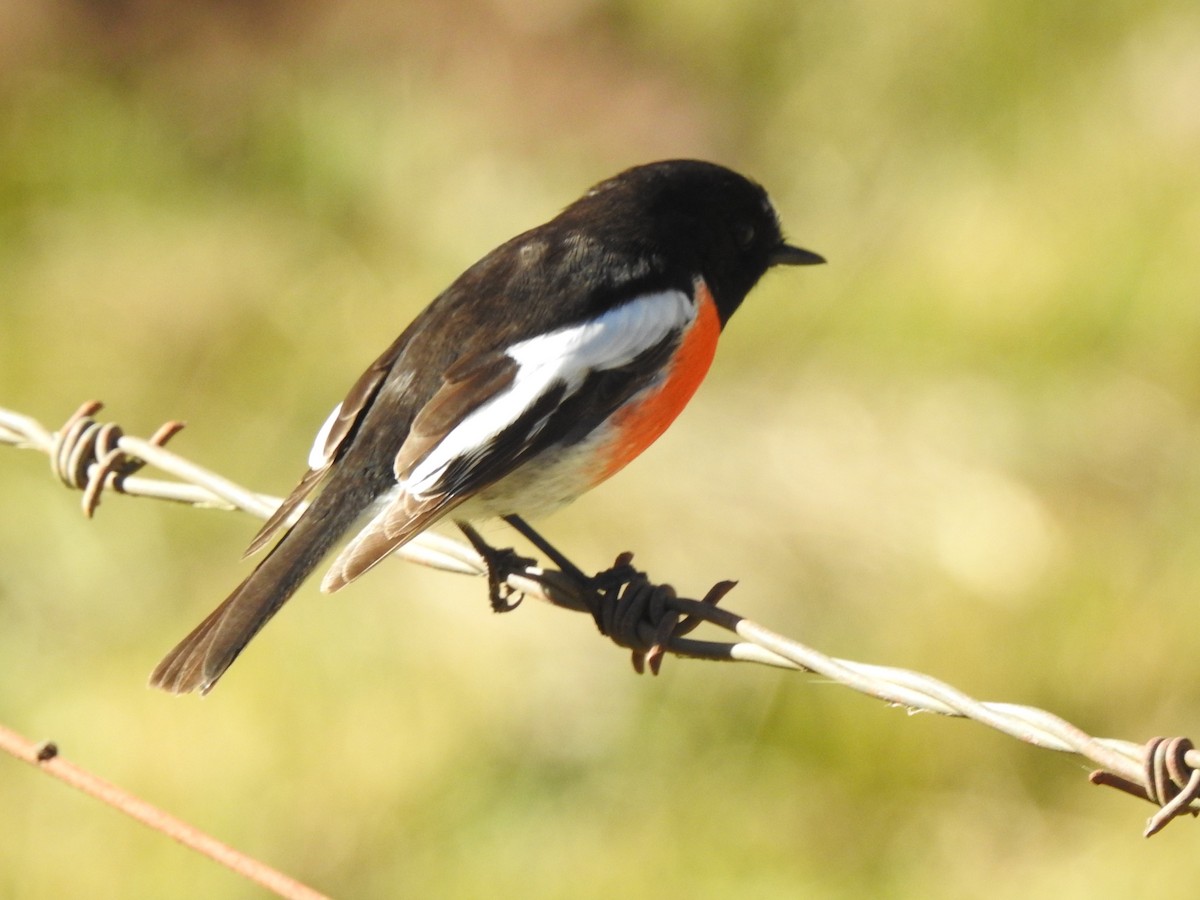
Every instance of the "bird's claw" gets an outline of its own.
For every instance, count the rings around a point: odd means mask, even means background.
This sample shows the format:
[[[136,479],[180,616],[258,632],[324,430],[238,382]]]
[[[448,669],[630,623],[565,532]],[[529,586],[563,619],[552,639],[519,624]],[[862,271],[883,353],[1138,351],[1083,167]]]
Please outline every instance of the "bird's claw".
[[[519,554],[512,548],[496,548],[486,542],[475,528],[464,522],[458,522],[458,526],[483,561],[487,571],[489,602],[493,611],[499,613],[508,612],[518,607],[524,598],[524,594],[508,584],[508,576],[514,574],[524,574],[527,569],[536,565],[536,560]]]

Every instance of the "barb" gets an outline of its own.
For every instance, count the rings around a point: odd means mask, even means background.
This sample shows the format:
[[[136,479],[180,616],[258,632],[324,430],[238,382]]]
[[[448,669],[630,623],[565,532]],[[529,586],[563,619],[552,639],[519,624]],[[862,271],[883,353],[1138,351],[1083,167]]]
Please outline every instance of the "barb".
[[[185,426],[180,422],[167,422],[148,441],[125,434],[117,425],[97,422],[93,417],[104,407],[99,401],[89,401],[81,405],[58,431],[50,432],[34,419],[0,407],[0,443],[39,451],[49,456],[52,473],[67,486],[83,491],[82,507],[85,515],[92,518],[106,489],[130,496],[177,502],[204,508],[239,510],[266,520],[278,506],[281,498],[248,490],[164,448],[165,443]],[[459,542],[439,535],[426,533],[403,548],[396,555],[420,564],[462,574],[482,575],[487,572],[477,554]],[[149,464],[177,480],[148,478],[134,474]]]
[[[633,653],[635,670],[657,673],[667,653],[682,657],[749,662],[819,674],[856,691],[906,709],[970,719],[1041,748],[1080,755],[1101,768],[1090,776],[1092,783],[1113,787],[1161,806],[1145,828],[1148,837],[1182,814],[1200,815],[1200,754],[1186,738],[1155,739],[1144,745],[1095,737],[1050,712],[1022,705],[979,701],[933,677],[908,670],[833,658],[717,605],[734,588],[734,582],[720,582],[701,601],[679,597],[670,585],[656,585],[632,566],[632,554],[625,553],[607,570],[587,579],[532,565],[513,554],[513,566],[501,574],[509,590],[574,611],[591,613],[601,633]],[[140,441],[92,420],[100,404],[84,404],[58,433],[50,433],[34,420],[0,408],[0,442],[41,450],[52,457],[54,470],[66,484],[85,490],[84,513],[93,512],[105,487],[127,494],[244,511],[266,518],[280,501],[275,498],[250,492],[162,448],[162,444],[181,427],[174,423],[163,426],[150,441]],[[464,574],[489,575],[478,553],[461,542],[435,534],[423,534],[397,554],[420,564]],[[686,635],[703,622],[736,634],[736,643],[690,639]],[[180,480],[172,482],[141,478],[131,473],[149,463]]]

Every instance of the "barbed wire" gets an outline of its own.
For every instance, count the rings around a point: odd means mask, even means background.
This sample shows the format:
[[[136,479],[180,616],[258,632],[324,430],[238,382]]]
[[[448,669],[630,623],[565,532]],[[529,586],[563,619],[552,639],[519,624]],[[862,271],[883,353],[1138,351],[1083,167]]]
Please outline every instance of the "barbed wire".
[[[931,676],[913,671],[834,658],[717,605],[735,584],[720,582],[701,600],[678,597],[671,585],[657,584],[632,566],[632,554],[624,553],[606,571],[585,580],[576,572],[541,567],[517,556],[503,572],[490,571],[511,595],[537,598],[567,609],[591,613],[601,633],[632,652],[635,669],[657,672],[665,655],[749,662],[817,674],[864,694],[905,709],[969,719],[1041,748],[1079,755],[1100,768],[1089,776],[1092,783],[1114,787],[1160,806],[1143,832],[1148,838],[1181,814],[1200,815],[1200,754],[1187,738],[1155,738],[1145,744],[1095,737],[1051,712],[1023,705],[980,701]],[[59,430],[52,432],[33,419],[0,407],[0,443],[37,450],[49,455],[52,471],[64,484],[82,491],[84,515],[93,516],[104,491],[245,512],[266,519],[279,503],[278,498],[252,492],[165,449],[164,444],[184,426],[169,421],[147,440],[131,437],[114,424],[95,421],[100,402],[83,403]],[[396,552],[399,556],[420,564],[460,574],[489,575],[489,568],[477,549],[440,534],[425,533]],[[685,636],[703,622],[736,634],[738,642],[696,640]],[[134,473],[150,464],[177,480],[151,479]]]

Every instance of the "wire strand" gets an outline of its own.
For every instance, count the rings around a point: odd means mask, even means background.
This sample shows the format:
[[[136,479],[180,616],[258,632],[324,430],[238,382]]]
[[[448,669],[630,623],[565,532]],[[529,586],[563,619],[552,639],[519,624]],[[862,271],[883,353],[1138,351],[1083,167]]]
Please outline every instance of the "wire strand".
[[[1179,814],[1200,815],[1200,755],[1186,738],[1156,738],[1145,744],[1095,737],[1049,711],[1018,704],[980,701],[942,681],[919,672],[834,658],[717,605],[734,583],[717,584],[702,601],[678,597],[669,585],[657,585],[631,567],[632,554],[622,554],[608,571],[584,582],[556,570],[527,565],[504,574],[510,590],[571,610],[591,612],[601,632],[632,652],[636,669],[657,672],[665,653],[686,657],[754,663],[818,674],[853,690],[905,709],[969,719],[1043,749],[1076,754],[1100,767],[1090,780],[1146,799],[1161,807],[1147,825],[1145,836],[1153,835]],[[84,513],[93,514],[105,489],[129,495],[246,512],[266,519],[280,503],[277,498],[252,492],[164,448],[164,444],[183,427],[178,423],[166,423],[149,441],[127,436],[116,426],[100,424],[93,418],[102,405],[93,401],[82,405],[56,433],[31,418],[0,407],[0,443],[45,452],[58,479],[84,492]],[[460,541],[426,532],[396,552],[407,560],[446,571],[477,576],[489,574],[478,552]],[[703,641],[684,637],[702,621],[737,635],[737,642]],[[175,480],[152,479],[133,474],[149,463]]]

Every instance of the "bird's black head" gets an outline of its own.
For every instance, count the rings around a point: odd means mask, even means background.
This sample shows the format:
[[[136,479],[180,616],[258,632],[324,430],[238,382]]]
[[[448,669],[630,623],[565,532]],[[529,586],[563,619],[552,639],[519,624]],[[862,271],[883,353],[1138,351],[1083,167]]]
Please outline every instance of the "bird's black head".
[[[805,265],[825,262],[819,255],[786,244],[773,206],[763,188],[733,171],[713,163],[691,160],[672,160],[639,166],[625,171],[595,186],[576,206],[587,210],[587,219],[593,226],[599,221],[607,224],[613,238],[636,240],[638,252],[658,255],[667,267],[702,274],[714,296],[723,324],[766,271],[774,265]]]

